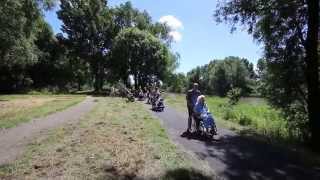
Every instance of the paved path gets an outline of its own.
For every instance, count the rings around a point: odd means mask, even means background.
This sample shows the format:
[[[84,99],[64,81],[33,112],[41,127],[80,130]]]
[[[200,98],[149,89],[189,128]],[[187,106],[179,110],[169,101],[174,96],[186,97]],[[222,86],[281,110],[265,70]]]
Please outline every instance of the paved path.
[[[288,153],[284,150],[247,138],[238,135],[230,130],[218,128],[219,136],[217,141],[210,141],[201,139],[194,137],[184,138],[180,136],[186,129],[187,118],[187,114],[180,113],[169,107],[167,107],[164,112],[158,113],[153,112],[153,114],[159,118],[173,140],[181,145],[188,150],[193,152],[201,159],[206,160],[218,176],[227,179],[237,180],[241,179],[245,180],[264,179],[291,179],[320,180],[320,168],[310,167],[305,167],[297,158],[293,152]]]
[[[93,108],[95,103],[93,97],[87,97],[84,101],[63,111],[55,113],[43,118],[39,118],[27,123],[21,124],[16,127],[5,130],[0,132],[0,165],[12,162],[20,155],[21,155],[26,145],[32,141],[35,136],[41,135],[45,135],[48,130],[54,128],[61,126],[67,123],[72,123],[79,119],[82,116],[88,112]]]

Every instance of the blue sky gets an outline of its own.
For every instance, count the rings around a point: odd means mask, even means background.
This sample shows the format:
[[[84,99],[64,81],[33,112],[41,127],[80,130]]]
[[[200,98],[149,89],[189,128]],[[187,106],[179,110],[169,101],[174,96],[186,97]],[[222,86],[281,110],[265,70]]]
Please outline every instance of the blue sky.
[[[199,65],[203,65],[214,59],[221,59],[228,56],[237,56],[245,58],[254,63],[262,56],[262,46],[253,41],[252,37],[245,31],[241,31],[241,28],[232,34],[230,32],[230,26],[225,24],[218,24],[214,22],[213,15],[217,1],[213,0],[203,0],[199,1],[193,0],[131,0],[133,6],[141,10],[146,10],[152,17],[154,21],[159,21],[161,17],[166,22],[174,25],[172,35],[178,40],[172,44],[172,49],[181,55],[180,65],[176,72],[186,72]],[[61,22],[56,18],[55,10],[45,13],[46,20],[50,23],[55,33],[61,32],[60,30]],[[118,5],[127,1],[128,0],[109,0],[108,2],[110,6]]]

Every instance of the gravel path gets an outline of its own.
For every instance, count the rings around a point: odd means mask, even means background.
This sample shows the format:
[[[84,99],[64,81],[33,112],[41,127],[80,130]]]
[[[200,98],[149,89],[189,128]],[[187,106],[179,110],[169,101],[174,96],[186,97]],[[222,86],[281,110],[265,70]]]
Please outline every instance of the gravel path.
[[[84,101],[63,111],[52,114],[45,117],[36,119],[30,122],[19,125],[16,127],[1,131],[0,132],[0,165],[5,165],[3,164],[9,163],[13,161],[21,155],[27,144],[29,144],[34,138],[34,137],[46,135],[48,130],[54,128],[62,126],[67,123],[72,123],[76,122],[79,118],[90,111],[95,105],[94,98],[88,96]]]
[[[265,179],[297,179],[320,180],[320,168],[304,166],[297,158],[296,154],[255,140],[243,137],[229,130],[218,128],[219,136],[217,140],[209,141],[195,136],[181,137],[181,134],[186,130],[187,120],[187,113],[181,113],[169,107],[167,107],[164,112],[159,113],[153,112],[153,114],[159,118],[164,126],[167,130],[171,139],[189,151],[196,153],[197,157],[208,162],[210,166],[220,178],[236,180],[242,179],[246,180]]]

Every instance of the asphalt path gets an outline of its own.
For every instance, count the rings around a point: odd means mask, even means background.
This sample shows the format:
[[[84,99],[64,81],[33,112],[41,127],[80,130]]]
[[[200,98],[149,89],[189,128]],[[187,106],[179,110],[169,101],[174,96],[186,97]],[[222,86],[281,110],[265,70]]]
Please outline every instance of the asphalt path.
[[[266,179],[288,179],[293,180],[297,179],[314,180],[320,180],[320,167],[308,167],[298,158],[297,154],[291,151],[285,150],[260,141],[255,140],[252,138],[244,137],[228,129],[218,128],[219,135],[212,140],[192,134],[185,137],[181,136],[186,129],[187,123],[187,113],[181,113],[167,106],[164,112],[151,112],[160,120],[167,131],[171,139],[176,143],[180,144],[185,149],[194,153],[199,158],[208,162],[213,171],[220,177],[224,179],[238,180],[241,179],[247,180]]]

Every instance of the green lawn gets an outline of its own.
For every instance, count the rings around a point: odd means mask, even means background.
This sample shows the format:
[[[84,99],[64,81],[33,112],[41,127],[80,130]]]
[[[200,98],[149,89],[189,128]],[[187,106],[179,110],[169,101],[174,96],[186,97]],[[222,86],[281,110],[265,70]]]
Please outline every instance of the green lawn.
[[[268,138],[276,140],[287,140],[291,138],[289,135],[287,124],[285,120],[281,117],[280,112],[274,109],[268,105],[266,101],[260,98],[245,98],[241,99],[237,105],[233,106],[229,106],[227,102],[227,98],[223,98],[212,96],[207,96],[206,101],[218,124],[225,127],[233,129],[244,130],[248,130],[253,131]],[[185,95],[179,94],[167,94],[166,97],[166,101],[167,103],[180,111],[185,112],[186,110],[186,106]]]
[[[27,122],[35,118],[45,116],[51,113],[63,110],[84,100],[86,96],[72,95],[0,95],[0,128],[10,128],[24,122]]]
[[[208,175],[210,172],[208,167],[199,163],[184,152],[180,151],[168,138],[166,132],[161,126],[159,120],[155,119],[146,109],[142,103],[126,103],[125,99],[115,98],[98,98],[98,103],[92,111],[80,120],[79,124],[69,125],[52,131],[47,139],[40,138],[36,140],[29,147],[23,158],[7,166],[0,167],[0,179],[88,179],[114,179],[139,177],[147,179],[192,179],[196,178],[209,179]]]

